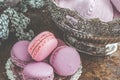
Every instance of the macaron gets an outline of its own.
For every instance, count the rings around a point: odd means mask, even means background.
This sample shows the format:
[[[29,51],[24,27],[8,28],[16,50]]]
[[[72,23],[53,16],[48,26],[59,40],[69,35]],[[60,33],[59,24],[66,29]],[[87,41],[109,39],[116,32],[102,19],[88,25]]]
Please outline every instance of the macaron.
[[[54,73],[53,69],[49,64],[42,62],[34,62],[32,63],[31,63],[25,66],[23,70],[23,80],[53,80],[54,78]]]
[[[63,8],[67,8],[71,10],[77,11],[80,15],[81,16],[86,19],[97,18],[99,18],[101,21],[106,22],[114,20],[113,19],[113,8],[111,3],[110,0],[73,0],[75,1],[69,0],[56,0],[53,2],[57,4],[56,5]]]
[[[30,42],[25,40],[21,41],[19,41],[15,43],[11,50],[11,61],[16,65],[22,68],[29,63],[33,61],[27,50]]]
[[[111,1],[117,10],[120,12],[120,0],[111,0]]]
[[[42,61],[43,60],[50,55],[53,50],[57,47],[58,42],[53,33],[52,33],[48,31],[45,31],[41,33],[36,36],[30,43],[28,49],[28,51],[33,59],[36,61]]]
[[[56,48],[53,52],[50,58],[50,63],[53,67],[55,72],[56,73],[61,76],[69,76],[74,74],[82,65],[81,64],[80,55],[79,54],[74,48],[66,46],[61,46],[57,48]]]

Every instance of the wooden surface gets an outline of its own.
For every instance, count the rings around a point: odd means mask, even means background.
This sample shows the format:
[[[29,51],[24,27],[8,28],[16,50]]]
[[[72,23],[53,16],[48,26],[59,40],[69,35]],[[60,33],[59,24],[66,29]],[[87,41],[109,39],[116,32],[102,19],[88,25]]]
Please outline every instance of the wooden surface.
[[[120,49],[118,49],[118,51],[112,55],[111,56],[103,57],[95,57],[91,56],[81,53],[80,54],[83,66],[83,72],[79,80],[120,80]],[[62,39],[62,33],[64,33],[60,31],[57,27],[51,20],[50,18],[49,20],[49,14],[44,11],[43,12],[42,14],[41,11],[39,12],[35,12],[37,14],[32,14],[33,12],[30,12],[26,14],[27,16],[31,18],[32,21],[31,22],[29,26],[29,28],[32,28],[35,32],[36,35],[42,31],[47,30],[48,30],[54,33],[56,36],[57,37]],[[8,80],[5,73],[5,64],[10,55],[10,51],[12,46],[16,41],[15,37],[11,35],[10,35],[9,39],[3,43],[3,44],[0,48],[0,80]],[[43,15],[48,16],[47,18],[43,17],[40,17],[42,16],[40,15],[45,16]]]

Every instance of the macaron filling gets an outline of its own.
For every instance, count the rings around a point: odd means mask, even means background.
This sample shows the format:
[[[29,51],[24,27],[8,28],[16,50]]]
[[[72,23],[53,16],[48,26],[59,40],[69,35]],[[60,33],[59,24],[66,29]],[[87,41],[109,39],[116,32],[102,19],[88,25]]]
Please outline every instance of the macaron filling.
[[[40,49],[43,45],[44,46],[45,43],[51,39],[54,38],[52,35],[47,35],[49,36],[45,36],[43,39],[39,41],[38,46],[37,44],[32,52],[33,56],[34,57],[35,57],[37,53]],[[45,40],[46,40],[46,41],[45,42]],[[42,43],[42,44],[41,45],[41,43]]]
[[[53,34],[49,33],[49,35],[47,31],[46,33],[43,33],[37,36],[37,37],[40,36],[41,38],[36,40],[35,44],[31,45],[30,49],[28,49],[32,51],[31,54],[35,53],[34,52],[35,47],[36,47],[46,38],[50,36],[53,36]]]
[[[30,62],[23,61],[19,59],[12,54],[10,55],[12,55],[11,58],[12,63],[22,68],[25,68],[23,67],[29,63]]]

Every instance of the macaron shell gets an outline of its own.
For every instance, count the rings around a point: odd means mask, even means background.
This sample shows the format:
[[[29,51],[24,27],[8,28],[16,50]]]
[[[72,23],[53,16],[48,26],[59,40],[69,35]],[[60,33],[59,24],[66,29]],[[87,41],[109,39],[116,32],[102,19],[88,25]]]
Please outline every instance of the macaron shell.
[[[28,46],[30,42],[28,41],[20,41],[16,43],[15,43],[13,47],[12,46],[11,55],[11,59],[14,64],[22,68],[29,63],[33,61],[27,50]]]
[[[35,61],[41,61],[45,59],[52,51],[52,50],[56,48],[58,43],[56,38],[55,37],[51,32],[47,31],[41,33],[32,40],[28,48],[28,51],[32,57]]]
[[[30,54],[31,54],[35,47],[39,44],[42,39],[43,39],[48,35],[54,35],[48,31],[45,31],[39,34],[33,39],[29,45],[28,50]]]
[[[120,12],[120,0],[111,0],[111,1],[117,10]]]
[[[51,54],[50,62],[53,67],[54,67],[55,71],[58,75],[64,76],[68,76],[72,75],[77,71],[81,64],[80,57],[78,53],[77,53],[75,49],[67,46],[62,46],[58,48],[53,52],[52,56]]]
[[[15,43],[13,47],[12,46],[11,54],[12,54],[19,59],[25,61],[30,61],[31,60],[31,56],[29,54],[27,50],[28,47],[30,42],[28,41],[20,41],[16,43]]]
[[[54,38],[52,39],[52,38],[49,38],[49,40],[45,40],[46,43],[40,43],[44,45],[40,49],[38,45],[38,50],[36,51],[38,54],[36,54],[35,55],[33,54],[33,59],[35,59],[36,61],[41,61],[47,57],[57,47],[57,44],[58,42],[57,42],[57,39]],[[38,51],[38,52],[37,51]]]
[[[48,64],[43,62],[39,62],[35,63],[31,63],[26,66],[25,67],[23,71],[23,76],[25,80],[29,80],[30,79],[35,80],[39,80],[37,79],[42,80],[53,80],[54,76],[53,68]]]
[[[12,55],[11,59],[12,63],[21,68],[25,68],[23,67],[29,63],[27,62],[23,61],[19,59]]]

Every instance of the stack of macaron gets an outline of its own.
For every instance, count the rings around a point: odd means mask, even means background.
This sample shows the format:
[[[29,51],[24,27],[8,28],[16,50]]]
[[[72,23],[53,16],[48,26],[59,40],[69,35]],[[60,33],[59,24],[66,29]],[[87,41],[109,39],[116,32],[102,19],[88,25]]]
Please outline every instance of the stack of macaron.
[[[102,21],[105,22],[112,21],[114,19],[114,15],[116,15],[116,13],[114,13],[114,8],[112,7],[115,7],[119,12],[118,14],[120,15],[120,0],[53,0],[54,3],[58,6],[62,8],[67,8],[71,10],[77,11],[80,15],[81,16],[86,19],[97,18],[98,18]]]
[[[19,41],[16,43],[14,45],[11,50],[11,55],[10,59],[13,66],[14,64],[14,69],[12,69],[14,74],[16,74],[15,68],[21,68],[18,70],[22,70],[19,72],[17,70],[17,74],[21,75],[21,78],[19,79],[26,80],[54,80],[55,76],[54,74],[58,74],[57,75],[66,77],[74,75],[81,67],[81,62],[79,53],[73,48],[66,45],[65,44],[62,40],[56,38],[54,34],[48,31],[44,31],[36,36],[30,43],[30,41],[22,40],[24,41]]]

